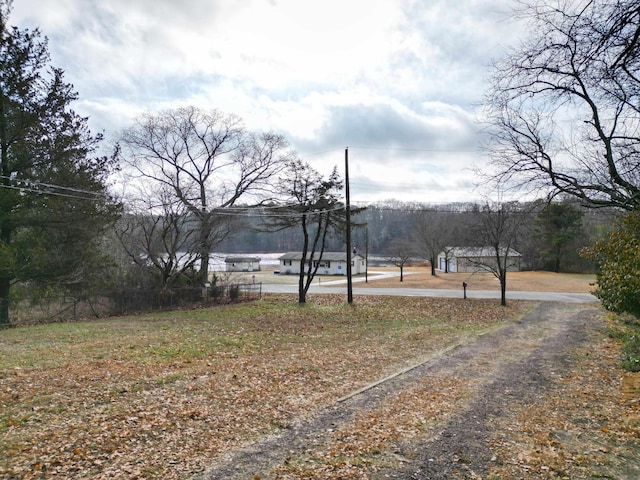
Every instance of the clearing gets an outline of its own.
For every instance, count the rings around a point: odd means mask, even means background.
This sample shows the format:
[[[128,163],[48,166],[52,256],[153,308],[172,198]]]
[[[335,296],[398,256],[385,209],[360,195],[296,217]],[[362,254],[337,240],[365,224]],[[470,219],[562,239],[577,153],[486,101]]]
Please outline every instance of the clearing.
[[[463,282],[467,282],[469,290],[500,290],[499,282],[492,273],[448,273],[438,272],[436,276],[432,276],[428,267],[408,267],[404,269],[404,281],[399,283],[399,267],[374,267],[369,271],[367,287],[380,287],[387,288],[392,287],[460,290]],[[544,292],[591,293],[596,277],[592,274],[572,274],[535,271],[509,272],[507,276],[507,290],[518,291]],[[272,270],[263,270],[259,272],[227,274],[230,278],[244,282],[250,282],[254,280],[266,284],[296,284],[298,280],[297,275],[274,275]],[[318,276],[314,282],[323,284],[346,279],[339,276]],[[358,287],[363,287],[364,275],[353,276]],[[393,273],[392,277],[384,276]]]

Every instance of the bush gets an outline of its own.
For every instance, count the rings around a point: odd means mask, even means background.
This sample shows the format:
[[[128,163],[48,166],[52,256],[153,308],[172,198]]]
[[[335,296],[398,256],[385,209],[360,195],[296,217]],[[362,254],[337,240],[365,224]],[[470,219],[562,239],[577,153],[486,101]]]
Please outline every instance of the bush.
[[[636,372],[640,372],[640,323],[637,318],[630,315],[615,315],[610,321],[611,328],[609,333],[611,337],[620,342],[621,346],[621,366],[626,370]]]
[[[631,335],[623,345],[621,352],[622,356],[622,367],[626,370],[633,372],[640,372],[640,338],[636,335]]]
[[[594,247],[584,250],[584,256],[595,260],[599,263],[597,275],[597,287],[594,294],[601,299],[604,307],[609,310],[618,313],[629,313],[640,318],[640,211],[634,211],[622,217],[616,229],[607,240],[598,242]]]
[[[231,285],[229,288],[229,296],[232,302],[233,301],[237,301],[240,297],[240,289],[239,285]]]

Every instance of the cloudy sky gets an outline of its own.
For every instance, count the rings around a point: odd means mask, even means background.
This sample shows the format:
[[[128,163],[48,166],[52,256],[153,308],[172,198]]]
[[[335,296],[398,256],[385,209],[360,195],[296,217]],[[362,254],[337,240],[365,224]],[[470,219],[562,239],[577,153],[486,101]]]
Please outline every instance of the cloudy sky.
[[[421,202],[465,201],[478,198],[471,169],[486,162],[479,148],[478,104],[486,88],[485,80],[491,61],[517,42],[520,30],[508,15],[514,0],[243,0],[16,0],[10,23],[27,28],[38,26],[49,39],[53,65],[62,68],[81,96],[75,110],[90,117],[91,129],[111,138],[141,113],[185,105],[214,108],[240,116],[250,129],[282,132],[301,157],[326,174],[336,165],[343,171],[345,147],[349,147],[349,168],[353,203],[392,199]]]

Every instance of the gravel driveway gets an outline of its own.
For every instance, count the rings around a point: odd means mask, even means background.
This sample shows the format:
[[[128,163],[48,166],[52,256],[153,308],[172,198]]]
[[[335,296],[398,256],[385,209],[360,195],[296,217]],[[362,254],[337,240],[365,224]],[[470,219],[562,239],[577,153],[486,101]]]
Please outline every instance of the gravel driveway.
[[[498,419],[517,405],[521,408],[548,394],[547,389],[554,380],[570,373],[575,361],[572,353],[579,347],[602,334],[602,310],[592,304],[572,304],[556,302],[542,302],[532,312],[519,322],[483,336],[447,352],[443,352],[424,363],[395,377],[341,400],[315,416],[222,459],[207,474],[206,479],[248,479],[293,478],[276,474],[274,468],[287,463],[292,458],[312,458],[312,452],[320,445],[330,441],[335,431],[347,425],[364,412],[375,410],[391,397],[414,387],[429,378],[454,378],[468,386],[465,396],[454,401],[445,421],[434,422],[419,440],[397,441],[390,462],[382,462],[363,478],[436,479],[465,478],[485,478],[489,469],[505,460],[492,450],[490,439],[497,436],[508,437],[509,431],[500,431]],[[640,465],[633,465],[629,468],[632,476],[615,478],[640,478]]]

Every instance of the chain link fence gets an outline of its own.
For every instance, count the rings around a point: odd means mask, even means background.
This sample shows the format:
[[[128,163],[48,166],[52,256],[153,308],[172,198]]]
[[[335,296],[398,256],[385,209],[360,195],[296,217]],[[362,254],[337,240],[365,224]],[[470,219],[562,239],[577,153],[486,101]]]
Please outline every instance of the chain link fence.
[[[26,298],[19,301],[12,301],[9,306],[9,315],[12,325],[28,325],[70,321],[147,312],[211,306],[215,305],[259,300],[262,296],[262,283],[248,283],[246,284],[234,284],[204,288],[183,288],[167,290],[126,290],[77,296],[56,296],[33,299]]]

